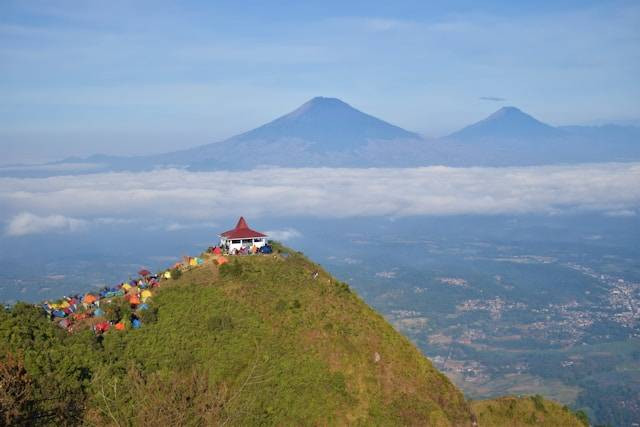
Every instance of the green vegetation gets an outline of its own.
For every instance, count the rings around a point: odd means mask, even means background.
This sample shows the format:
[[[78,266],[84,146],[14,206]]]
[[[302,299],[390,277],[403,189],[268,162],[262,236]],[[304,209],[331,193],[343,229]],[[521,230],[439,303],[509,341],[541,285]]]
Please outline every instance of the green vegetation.
[[[165,280],[142,318],[142,329],[109,332],[98,338],[88,329],[69,334],[50,322],[39,308],[21,304],[0,312],[0,424],[19,425],[48,424],[135,425],[256,425],[346,424],[353,425],[471,425],[473,415],[461,392],[410,343],[348,288],[301,255],[276,245],[279,254],[271,256],[238,257],[218,270],[211,262]],[[113,305],[104,314],[115,319],[128,309],[127,304]],[[540,399],[547,420],[556,416],[554,406]],[[534,400],[528,400],[536,415]]]
[[[553,427],[557,426],[570,427],[589,427],[588,419],[584,413],[575,414],[567,407],[544,399],[539,395],[527,397],[504,397],[491,400],[471,401],[472,409],[477,418],[479,425],[484,427],[509,425],[514,427],[535,425],[542,427],[546,426]]]

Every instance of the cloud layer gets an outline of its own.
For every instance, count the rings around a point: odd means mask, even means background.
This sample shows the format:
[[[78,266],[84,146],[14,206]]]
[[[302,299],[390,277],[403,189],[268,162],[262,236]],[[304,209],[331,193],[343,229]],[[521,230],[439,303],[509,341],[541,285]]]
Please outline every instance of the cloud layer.
[[[48,232],[72,232],[83,228],[87,225],[86,221],[67,217],[61,215],[39,216],[26,212],[14,216],[8,223],[6,227],[6,234],[10,236],[20,236]]]
[[[248,215],[337,217],[484,214],[554,213],[572,211],[635,212],[640,204],[640,163],[563,166],[488,168],[471,168],[431,167],[400,169],[266,169],[243,172],[191,172],[173,169],[135,173],[129,172],[43,178],[0,178],[0,213],[5,220],[7,234],[18,235],[47,230],[75,230],[84,222],[151,218],[177,222],[208,221],[227,216]]]

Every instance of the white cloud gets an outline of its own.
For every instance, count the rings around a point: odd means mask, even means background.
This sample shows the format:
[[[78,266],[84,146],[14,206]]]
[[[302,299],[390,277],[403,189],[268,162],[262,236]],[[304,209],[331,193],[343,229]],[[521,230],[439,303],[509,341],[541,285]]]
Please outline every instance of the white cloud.
[[[283,242],[302,237],[302,234],[297,230],[293,228],[285,228],[287,229],[264,231],[270,238],[279,241],[283,241]]]
[[[83,223],[73,218],[89,222],[141,219],[180,225],[214,221],[218,218],[238,215],[255,216],[304,216],[329,217],[481,214],[559,213],[580,211],[605,212],[635,212],[640,205],[640,163],[611,163],[564,166],[488,168],[453,168],[444,166],[400,169],[344,169],[336,168],[272,169],[238,172],[190,172],[176,169],[38,178],[0,178],[0,217],[12,218],[7,229],[14,235],[26,234],[32,230],[73,230]],[[291,229],[287,238],[295,237]]]
[[[203,222],[191,223],[186,223],[172,222],[163,228],[167,231],[180,231],[184,230],[204,227],[208,227],[213,228],[217,227],[217,224],[209,222],[201,223]]]
[[[638,214],[635,210],[629,209],[624,209],[620,210],[611,211],[604,213],[608,216],[615,217],[634,217]]]
[[[86,227],[86,221],[67,217],[61,215],[39,216],[30,213],[24,212],[13,217],[9,222],[6,228],[6,234],[10,236],[18,236],[48,232],[72,232]]]

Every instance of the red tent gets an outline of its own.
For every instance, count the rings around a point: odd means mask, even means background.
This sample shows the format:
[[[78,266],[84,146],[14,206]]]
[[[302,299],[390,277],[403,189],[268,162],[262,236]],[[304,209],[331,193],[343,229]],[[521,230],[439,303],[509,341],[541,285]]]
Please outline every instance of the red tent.
[[[107,322],[99,322],[101,323],[97,323],[94,328],[98,332],[104,333],[105,332],[110,328],[110,324]]]
[[[213,250],[213,253],[217,255],[223,254],[222,253],[222,249],[221,251],[220,247],[216,246]]]
[[[147,269],[143,269],[138,272],[138,273],[140,276],[145,277],[151,274],[150,271],[146,270]]]

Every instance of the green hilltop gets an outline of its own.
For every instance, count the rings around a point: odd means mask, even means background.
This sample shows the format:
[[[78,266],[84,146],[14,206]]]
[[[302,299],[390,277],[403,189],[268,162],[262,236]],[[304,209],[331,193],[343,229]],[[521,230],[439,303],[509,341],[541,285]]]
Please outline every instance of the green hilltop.
[[[274,254],[230,257],[231,262],[218,267],[210,254],[203,254],[204,264],[186,268],[163,282],[151,299],[140,329],[112,330],[96,337],[89,324],[70,333],[51,322],[39,307],[22,304],[0,311],[0,424],[21,425],[41,424],[98,425],[428,425],[440,426],[537,425],[584,425],[572,412],[540,397],[467,403],[462,393],[420,353],[418,349],[356,295],[348,285],[337,280],[302,255],[276,244]],[[129,309],[125,300],[111,302],[124,314]]]

